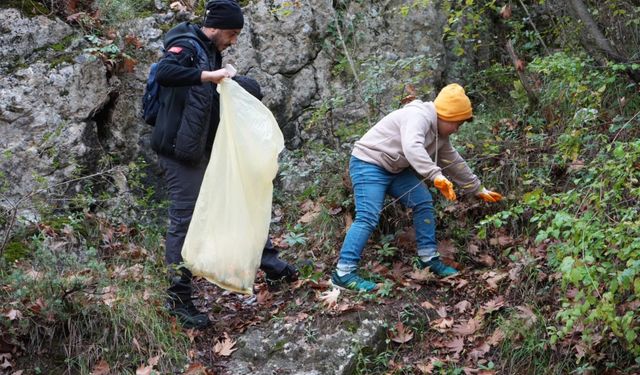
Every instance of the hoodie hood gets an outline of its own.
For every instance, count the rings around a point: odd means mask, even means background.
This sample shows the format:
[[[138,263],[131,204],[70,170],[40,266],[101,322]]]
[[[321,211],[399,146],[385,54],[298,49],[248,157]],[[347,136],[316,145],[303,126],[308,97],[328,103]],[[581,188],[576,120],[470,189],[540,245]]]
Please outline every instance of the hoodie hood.
[[[183,22],[168,31],[164,38],[164,48],[167,49],[171,47],[177,41],[183,39],[191,39],[197,41],[202,46],[204,50],[210,53],[217,50],[213,44],[206,36],[199,27],[188,22]]]
[[[415,113],[423,117],[425,121],[429,124],[430,130],[437,133],[437,120],[438,120],[436,108],[433,102],[424,102],[418,99],[417,99],[410,102],[403,107],[409,109]]]

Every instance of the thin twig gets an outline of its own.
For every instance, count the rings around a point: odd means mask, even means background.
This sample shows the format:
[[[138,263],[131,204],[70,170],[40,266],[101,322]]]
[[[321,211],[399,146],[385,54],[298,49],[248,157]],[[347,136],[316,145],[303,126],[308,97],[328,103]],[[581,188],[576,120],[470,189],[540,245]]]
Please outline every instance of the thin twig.
[[[550,52],[548,48],[542,38],[540,33],[537,29],[535,23],[534,25],[533,19],[530,14],[527,7],[526,6],[522,1],[523,0],[519,0],[520,3],[524,10],[527,15],[529,22],[533,28],[535,32],[537,37],[541,43],[544,48],[547,55],[550,55]]]
[[[337,34],[344,53],[346,57],[355,79],[360,95],[361,100],[363,95],[364,91],[356,69],[355,64],[351,57],[342,34],[339,20],[336,15],[335,21]],[[371,126],[371,121],[369,115],[367,111],[367,121],[369,126]]]
[[[640,112],[636,112],[633,117],[629,119],[619,130],[616,134],[611,142],[612,143],[614,143],[617,139],[620,134],[621,134],[622,130],[624,130],[626,126],[630,124],[632,120],[633,120],[637,117]]]

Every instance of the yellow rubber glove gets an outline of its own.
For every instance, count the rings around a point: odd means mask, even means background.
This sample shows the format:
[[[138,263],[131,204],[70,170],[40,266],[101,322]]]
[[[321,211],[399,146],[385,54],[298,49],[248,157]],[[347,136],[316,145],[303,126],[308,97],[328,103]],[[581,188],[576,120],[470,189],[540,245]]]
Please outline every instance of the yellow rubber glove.
[[[479,198],[485,201],[485,202],[494,203],[500,201],[503,197],[501,194],[493,191],[488,190],[484,187],[475,195]]]
[[[443,176],[439,176],[434,179],[434,183],[435,187],[439,189],[440,191],[447,200],[454,201],[456,200],[456,196],[455,192],[453,188],[453,184],[448,179]]]

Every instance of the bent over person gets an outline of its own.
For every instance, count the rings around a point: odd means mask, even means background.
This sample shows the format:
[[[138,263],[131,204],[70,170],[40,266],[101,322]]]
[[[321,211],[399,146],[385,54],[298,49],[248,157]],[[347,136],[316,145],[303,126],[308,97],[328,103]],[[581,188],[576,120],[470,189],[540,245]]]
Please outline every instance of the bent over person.
[[[433,199],[423,180],[430,180],[448,200],[456,200],[454,184],[464,193],[471,193],[488,202],[496,202],[503,198],[500,194],[485,189],[449,141],[449,136],[458,131],[461,125],[473,118],[471,102],[460,85],[450,84],[442,89],[433,102],[413,101],[386,116],[370,129],[354,146],[349,168],[355,202],[356,218],[347,233],[341,249],[337,267],[331,276],[332,285],[342,288],[368,292],[376,289],[376,284],[359,276],[357,270],[362,252],[372,232],[377,226],[386,194],[390,195],[407,207],[412,208],[418,255],[418,268],[427,268],[438,276],[444,277],[456,274],[457,270],[443,263],[437,251],[436,230]]]
[[[157,152],[169,196],[169,227],[166,235],[165,252],[166,261],[170,269],[171,284],[168,290],[168,310],[187,328],[204,328],[210,324],[208,314],[197,309],[192,302],[192,273],[182,265],[181,251],[210,156],[219,121],[219,97],[215,87],[222,79],[230,77],[231,73],[222,68],[221,52],[236,42],[244,24],[244,17],[238,4],[232,0],[212,0],[206,4],[206,15],[202,26],[184,22],[169,30],[164,39],[165,54],[158,66],[156,79],[160,86],[160,106],[151,141],[152,149]],[[276,251],[266,238],[267,244],[264,249],[260,266],[265,272],[267,281],[283,280],[292,281],[296,279],[298,272],[294,267],[279,259]],[[244,79],[240,84],[249,82]]]

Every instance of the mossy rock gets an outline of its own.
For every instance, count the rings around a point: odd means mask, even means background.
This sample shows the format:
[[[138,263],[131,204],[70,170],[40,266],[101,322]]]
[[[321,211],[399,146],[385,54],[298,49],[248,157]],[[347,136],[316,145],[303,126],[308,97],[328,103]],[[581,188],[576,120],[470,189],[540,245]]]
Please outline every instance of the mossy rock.
[[[19,10],[23,14],[28,17],[32,17],[40,15],[48,15],[52,12],[44,5],[38,1],[28,0],[5,0],[0,3],[0,8],[6,9],[11,8]]]
[[[60,41],[57,43],[50,45],[49,48],[56,52],[62,52],[66,50],[72,43],[77,37],[74,33],[65,37]]]

